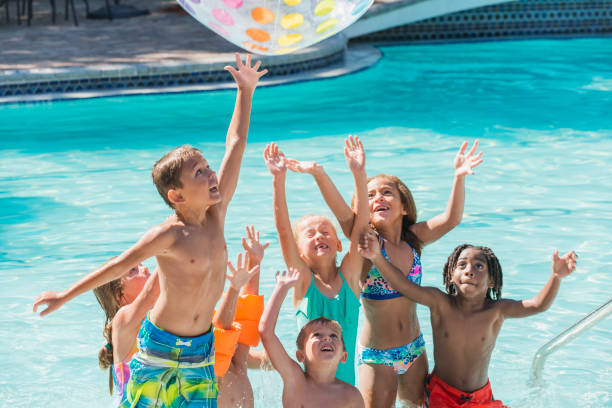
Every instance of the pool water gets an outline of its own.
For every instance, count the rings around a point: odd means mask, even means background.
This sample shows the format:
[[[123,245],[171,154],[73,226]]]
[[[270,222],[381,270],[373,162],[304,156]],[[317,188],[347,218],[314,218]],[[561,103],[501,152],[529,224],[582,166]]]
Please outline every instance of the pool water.
[[[467,181],[467,197],[463,224],[423,251],[423,284],[443,288],[441,269],[455,245],[465,242],[490,246],[500,259],[504,272],[503,296],[513,298],[534,297],[549,277],[552,251],[575,249],[580,256],[577,271],[564,280],[554,305],[544,314],[505,322],[491,360],[489,373],[495,397],[514,407],[612,407],[612,319],[606,319],[548,358],[543,374],[546,387],[533,390],[527,385],[532,358],[538,347],[608,299],[612,264],[612,169],[612,38],[383,47],[384,58],[373,68],[335,79],[266,88],[256,90],[249,139],[238,187],[228,213],[226,235],[231,260],[236,258],[245,224],[253,224],[271,244],[263,263],[261,290],[268,297],[274,285],[274,271],[284,268],[272,220],[272,181],[261,156],[266,142],[277,141],[288,156],[321,162],[348,200],[352,192],[352,179],[343,158],[343,137],[352,132],[360,135],[367,150],[367,173],[384,172],[399,175],[413,191],[421,221],[444,211],[452,180],[454,156],[462,141],[479,138],[485,161]],[[169,213],[150,180],[150,170],[155,161],[174,146],[187,143],[200,147],[214,168],[219,167],[235,94],[231,91],[112,98],[0,106],[0,357],[0,406],[15,407],[109,406],[107,374],[97,367],[97,353],[102,344],[103,314],[91,293],[82,295],[44,319],[31,312],[31,303],[42,290],[61,290],[137,240],[150,227],[164,220]],[[292,219],[307,213],[329,213],[312,180],[308,175],[289,174],[287,194]],[[252,372],[257,407],[280,407],[281,381],[277,374]],[[290,302],[285,301],[276,331],[291,354],[297,331]],[[431,359],[433,355],[428,309],[419,306],[418,313]]]

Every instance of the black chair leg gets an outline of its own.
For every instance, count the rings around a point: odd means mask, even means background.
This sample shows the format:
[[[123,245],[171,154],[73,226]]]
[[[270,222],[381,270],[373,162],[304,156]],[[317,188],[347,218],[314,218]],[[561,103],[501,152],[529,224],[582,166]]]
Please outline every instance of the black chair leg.
[[[75,26],[78,26],[78,24],[76,12],[74,2],[74,0],[70,0],[70,4],[73,15],[73,18]]]
[[[55,0],[50,0],[50,2],[52,10],[52,23],[55,24],[56,22],[56,9]]]
[[[112,14],[111,7],[109,1],[110,0],[105,0],[106,7],[108,19],[111,21],[112,21]]]

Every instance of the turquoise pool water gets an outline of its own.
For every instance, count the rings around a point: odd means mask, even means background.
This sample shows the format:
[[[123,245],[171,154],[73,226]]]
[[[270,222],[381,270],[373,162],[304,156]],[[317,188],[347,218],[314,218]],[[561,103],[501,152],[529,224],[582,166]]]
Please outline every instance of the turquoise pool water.
[[[467,203],[462,225],[423,251],[423,284],[442,287],[441,267],[456,244],[467,242],[492,246],[504,268],[504,296],[516,298],[533,297],[549,277],[552,251],[575,249],[580,256],[578,270],[564,281],[554,305],[545,314],[505,322],[493,354],[489,373],[495,396],[515,407],[611,407],[612,318],[604,321],[549,358],[544,371],[545,389],[532,391],[527,385],[531,361],[537,348],[610,297],[612,209],[612,39],[580,40],[383,47],[384,58],[371,69],[336,79],[257,89],[250,134],[239,186],[228,215],[227,240],[231,259],[236,257],[244,224],[253,223],[272,244],[263,263],[262,293],[271,294],[274,271],[283,267],[272,221],[271,180],[261,157],[266,142],[276,140],[289,156],[322,162],[347,199],[353,184],[342,155],[343,137],[350,132],[360,134],[366,147],[368,173],[388,172],[400,176],[413,190],[421,220],[443,211],[452,181],[452,160],[462,140],[480,139],[485,161],[467,181]],[[62,289],[138,239],[147,228],[162,221],[169,213],[149,180],[152,164],[172,147],[186,142],[201,147],[214,168],[219,166],[234,96],[232,91],[99,99],[31,105],[0,105],[0,263],[0,407],[108,407],[107,375],[96,366],[104,317],[92,294],[85,294],[43,320],[30,311],[33,298],[43,290]],[[289,204],[293,219],[306,213],[327,211],[313,182],[305,175],[291,175],[288,182]],[[274,373],[254,373],[252,379],[259,408],[280,406],[280,378]],[[296,330],[290,303],[285,302],[277,329],[286,347],[293,352]],[[419,306],[418,311],[428,347],[432,347],[428,310]]]

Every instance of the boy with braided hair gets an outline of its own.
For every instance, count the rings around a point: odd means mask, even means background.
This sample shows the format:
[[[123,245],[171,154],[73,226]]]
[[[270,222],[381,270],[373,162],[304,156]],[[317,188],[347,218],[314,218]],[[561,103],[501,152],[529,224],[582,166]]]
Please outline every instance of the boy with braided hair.
[[[424,407],[503,407],[502,401],[493,400],[488,374],[489,361],[504,319],[525,317],[545,311],[552,303],[558,291],[561,279],[574,271],[577,256],[572,250],[560,258],[557,250],[553,255],[551,276],[546,284],[534,298],[522,300],[501,299],[502,270],[497,258],[490,248],[465,244],[457,247],[449,257],[444,267],[443,276],[447,294],[434,287],[422,287],[406,279],[401,271],[388,262],[381,253],[377,237],[372,230],[362,236],[359,253],[373,262],[391,286],[413,301],[428,306],[430,310],[434,344],[434,371],[426,378]]]

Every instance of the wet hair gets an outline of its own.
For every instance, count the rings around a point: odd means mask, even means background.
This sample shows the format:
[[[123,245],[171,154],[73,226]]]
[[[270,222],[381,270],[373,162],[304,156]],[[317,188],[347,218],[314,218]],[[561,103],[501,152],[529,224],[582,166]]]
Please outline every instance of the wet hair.
[[[171,189],[181,188],[182,184],[180,178],[185,163],[191,158],[202,155],[200,150],[189,145],[182,145],[172,150],[157,161],[152,170],[152,175],[153,181],[159,193],[163,199],[174,210],[174,206],[168,198],[168,191]]]
[[[298,220],[294,223],[292,229],[294,238],[297,242],[298,238],[298,233],[300,224],[311,218],[319,218],[324,221],[328,222],[337,238],[339,241],[336,228],[333,222],[327,217],[323,215],[315,214],[308,214],[303,216]]]
[[[463,244],[456,247],[447,260],[443,269],[443,279],[447,292],[451,295],[456,295],[457,291],[455,286],[452,282],[452,274],[455,269],[461,253],[466,249],[472,248],[480,251],[484,256],[487,262],[487,266],[489,277],[494,283],[494,287],[487,290],[486,298],[493,300],[500,300],[503,281],[502,269],[498,259],[490,248],[481,246],[475,246],[468,244]]]
[[[409,243],[417,252],[420,257],[423,245],[422,241],[411,231],[410,227],[416,223],[417,219],[417,214],[416,205],[410,190],[398,177],[391,175],[383,174],[379,174],[366,180],[368,184],[373,179],[382,178],[389,180],[398,190],[403,208],[406,214],[402,216],[401,239]],[[373,226],[374,230],[377,229]]]
[[[100,350],[98,354],[99,364],[101,369],[107,369],[112,367],[113,363],[112,325],[112,320],[120,308],[123,295],[123,284],[120,277],[94,289],[93,291],[99,304],[105,312],[105,322],[103,332],[106,343]],[[112,396],[113,387],[112,368],[109,372],[109,390]]]
[[[325,317],[320,317],[310,321],[305,325],[301,329],[296,340],[296,343],[298,350],[303,350],[304,348],[307,337],[312,328],[317,325],[334,327],[338,329],[340,333],[340,337],[342,342],[343,350],[345,352],[346,348],[342,333],[342,329],[340,325],[337,321],[329,319]]]

